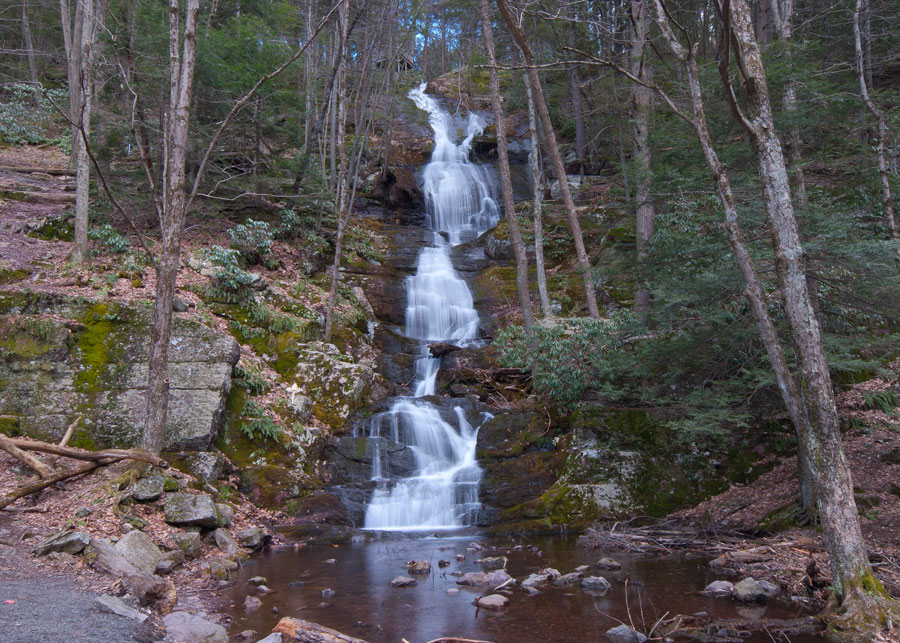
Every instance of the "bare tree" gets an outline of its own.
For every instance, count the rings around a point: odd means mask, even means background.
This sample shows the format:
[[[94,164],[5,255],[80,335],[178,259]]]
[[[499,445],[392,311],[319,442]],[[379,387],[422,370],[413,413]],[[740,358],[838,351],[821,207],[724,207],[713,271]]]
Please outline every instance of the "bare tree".
[[[482,29],[486,52],[488,57],[491,101],[495,124],[502,199],[509,235],[515,258],[516,268],[516,279],[519,302],[525,332],[530,334],[534,321],[528,283],[528,267],[527,256],[516,216],[510,172],[504,117],[502,108],[493,34],[487,0],[481,0]]]
[[[635,172],[636,230],[636,247],[637,259],[634,310],[638,319],[645,323],[651,307],[650,291],[647,282],[647,262],[650,242],[654,229],[654,208],[651,191],[652,181],[651,154],[649,136],[649,126],[652,97],[652,90],[647,86],[651,81],[651,71],[646,58],[649,25],[647,5],[643,0],[632,0],[630,6],[632,30],[633,35],[630,54],[631,72],[642,83],[634,83],[632,90],[632,117]]]
[[[28,10],[29,5],[28,0],[21,0],[21,20],[23,43],[29,68],[30,79],[33,86],[37,87],[39,84],[35,59],[34,49],[32,40]]]
[[[536,111],[531,86],[526,76],[525,86],[528,109],[531,146],[529,153],[529,163],[531,170],[532,205],[535,240],[535,250],[536,276],[542,313],[544,317],[551,315],[551,305],[547,286],[543,246],[542,201],[542,162],[540,158],[540,144],[537,126]]]
[[[543,133],[543,141],[552,160],[559,184],[566,212],[568,225],[574,240],[576,254],[583,281],[588,310],[591,317],[596,319],[600,316],[589,258],[585,248],[579,219],[568,184],[566,171],[559,149],[535,63],[533,54],[523,31],[517,24],[504,0],[497,0],[498,8],[522,54],[536,107],[541,121]]]
[[[877,145],[876,149],[882,197],[882,209],[891,237],[895,242],[898,265],[900,265],[900,245],[896,243],[900,238],[895,218],[889,172],[886,157],[886,148],[887,130],[884,112],[876,106],[870,95],[869,86],[870,82],[867,78],[864,60],[864,54],[860,23],[861,14],[868,14],[868,0],[857,0],[853,16],[853,26],[855,49],[855,64],[861,95],[866,107],[877,123]]]

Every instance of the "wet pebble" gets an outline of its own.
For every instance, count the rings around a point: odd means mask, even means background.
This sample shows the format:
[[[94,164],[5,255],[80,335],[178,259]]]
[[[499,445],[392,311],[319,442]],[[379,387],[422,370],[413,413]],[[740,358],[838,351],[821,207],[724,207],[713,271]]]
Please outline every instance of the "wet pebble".
[[[326,598],[334,596],[335,594],[334,590],[330,589],[331,588],[326,588],[321,591],[321,595]]]

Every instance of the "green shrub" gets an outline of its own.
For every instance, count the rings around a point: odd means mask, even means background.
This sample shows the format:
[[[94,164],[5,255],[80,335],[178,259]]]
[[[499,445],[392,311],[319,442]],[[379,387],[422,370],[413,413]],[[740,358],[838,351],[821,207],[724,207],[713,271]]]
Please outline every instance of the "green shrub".
[[[231,248],[237,251],[244,259],[248,265],[256,265],[261,263],[269,267],[273,236],[268,223],[252,219],[248,219],[246,223],[237,225],[235,228],[228,230]]]
[[[266,416],[262,408],[256,403],[251,400],[247,400],[244,405],[242,412],[242,416],[246,420],[240,424],[240,431],[253,442],[261,439],[277,441],[281,434],[281,429],[270,417]]]
[[[124,253],[129,249],[130,243],[128,239],[122,235],[114,228],[108,224],[95,227],[89,230],[88,237],[101,242],[107,252],[116,253]]]
[[[251,299],[252,295],[250,286],[255,279],[253,275],[241,268],[239,260],[240,255],[237,250],[223,248],[217,245],[205,251],[207,258],[218,267],[214,274],[208,293],[212,298],[228,303],[242,303]]]
[[[38,144],[47,142],[47,131],[50,124],[50,115],[55,112],[49,98],[58,105],[68,105],[67,93],[62,90],[49,90],[46,97],[39,87],[19,83],[11,86],[6,90],[4,99],[0,103],[0,143],[13,145]]]

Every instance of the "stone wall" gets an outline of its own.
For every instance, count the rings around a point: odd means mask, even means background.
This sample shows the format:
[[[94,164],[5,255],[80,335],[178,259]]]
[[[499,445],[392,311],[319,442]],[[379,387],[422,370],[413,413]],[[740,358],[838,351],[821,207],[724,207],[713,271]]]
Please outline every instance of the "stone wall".
[[[9,433],[18,433],[48,440],[58,440],[73,419],[82,416],[72,444],[89,448],[134,446],[138,443],[145,416],[145,397],[152,309],[148,304],[129,305],[111,301],[92,301],[42,293],[0,292],[0,427]],[[208,448],[222,425],[226,400],[231,384],[231,371],[241,355],[236,341],[187,318],[175,315],[169,354],[170,397],[167,428],[166,448]]]

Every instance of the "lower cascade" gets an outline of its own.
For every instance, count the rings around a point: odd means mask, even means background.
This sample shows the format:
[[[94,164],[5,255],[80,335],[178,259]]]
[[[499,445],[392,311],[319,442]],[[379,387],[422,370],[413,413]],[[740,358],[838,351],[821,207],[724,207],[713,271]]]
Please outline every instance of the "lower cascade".
[[[421,341],[413,397],[397,399],[388,412],[374,416],[369,426],[369,438],[377,440],[372,475],[377,485],[365,514],[364,529],[406,531],[462,528],[473,524],[479,509],[478,488],[482,474],[475,457],[477,430],[466,418],[461,406],[454,409],[457,428],[440,415],[439,408],[422,398],[435,394],[435,382],[441,359],[429,356],[428,343],[449,342],[462,347],[476,345],[479,319],[468,286],[454,271],[449,254],[450,246],[475,237],[498,223],[499,215],[490,168],[469,161],[472,139],[483,131],[485,123],[474,114],[470,114],[465,137],[458,145],[451,140],[451,116],[431,97],[426,95],[424,84],[410,92],[409,97],[428,114],[435,138],[435,149],[424,171],[424,189],[429,224],[433,233],[433,245],[423,249],[418,258],[416,274],[407,278],[406,336]],[[379,437],[408,446],[414,458],[415,472],[410,477],[393,480],[382,477]]]

